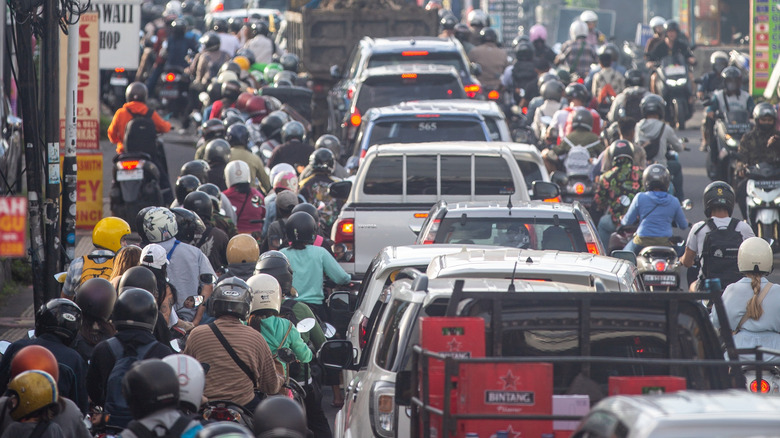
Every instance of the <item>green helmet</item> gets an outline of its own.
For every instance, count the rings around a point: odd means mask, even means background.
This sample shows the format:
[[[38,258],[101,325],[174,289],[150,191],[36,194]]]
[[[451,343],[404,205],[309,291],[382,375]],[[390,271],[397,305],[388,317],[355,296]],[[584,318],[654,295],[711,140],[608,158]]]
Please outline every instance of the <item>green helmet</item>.
[[[266,65],[264,69],[264,79],[267,84],[272,84],[277,73],[278,73],[284,70],[280,64],[276,63],[271,63]]]

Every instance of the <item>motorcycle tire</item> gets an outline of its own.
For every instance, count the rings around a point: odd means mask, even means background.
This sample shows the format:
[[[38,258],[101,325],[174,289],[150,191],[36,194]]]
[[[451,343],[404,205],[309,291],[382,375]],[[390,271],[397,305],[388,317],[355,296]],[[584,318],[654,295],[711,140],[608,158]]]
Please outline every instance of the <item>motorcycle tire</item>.
[[[673,110],[673,114],[674,126],[676,130],[685,130],[685,115],[683,106],[678,99],[673,99],[672,106]]]
[[[705,165],[707,175],[712,182],[718,180],[718,171],[716,163],[712,161],[709,153],[706,154]]]

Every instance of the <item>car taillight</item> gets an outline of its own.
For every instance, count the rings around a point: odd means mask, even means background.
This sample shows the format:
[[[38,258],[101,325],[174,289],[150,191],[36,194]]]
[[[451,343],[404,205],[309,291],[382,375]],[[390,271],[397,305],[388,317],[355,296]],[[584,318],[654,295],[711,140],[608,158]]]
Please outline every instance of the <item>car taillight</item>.
[[[760,384],[760,389],[758,380],[753,380],[750,385],[750,391],[755,393],[757,392],[764,393],[768,393],[770,389],[770,387],[769,383],[765,380],[761,379]]]
[[[361,350],[365,348],[367,344],[369,336],[368,327],[368,319],[364,316],[361,320],[359,326],[359,336],[358,343]]]
[[[122,160],[117,163],[117,168],[123,170],[133,170],[142,167],[143,167],[144,160]]]
[[[350,124],[355,127],[359,126],[360,125],[362,120],[360,112],[356,109],[355,110],[351,115],[350,118]]]
[[[370,407],[371,421],[372,428],[375,435],[385,438],[389,438],[394,436],[393,429],[395,407],[394,402],[395,389],[393,385],[388,382],[378,381],[373,386],[371,390],[371,403]]]
[[[593,234],[585,221],[579,221],[580,228],[584,238],[588,252],[592,254],[599,255],[600,253],[598,245]]]
[[[114,69],[115,73],[123,73],[125,72],[125,68],[119,67],[118,67]]]
[[[336,229],[334,239],[334,248],[337,246],[343,246],[344,251],[335,253],[337,260],[341,262],[351,262],[354,252],[354,219],[350,218],[348,219],[341,219],[336,224]]]
[[[417,74],[415,73],[405,73],[401,75],[402,80],[403,79],[415,79],[417,78]]]
[[[464,86],[464,90],[469,98],[475,98],[480,91],[481,87],[477,84],[472,84]]]
[[[434,219],[431,224],[431,225],[422,242],[423,245],[432,244],[436,241],[435,240],[441,220],[442,219]]]
[[[420,118],[437,118],[441,116],[438,114],[416,114],[415,117]]]
[[[655,261],[654,264],[653,264],[656,271],[665,271],[667,264],[666,262],[662,260],[657,260],[659,261]]]
[[[350,99],[350,101],[353,97],[355,92],[355,88],[352,86],[347,89],[347,94],[346,92],[347,99]]]
[[[488,99],[491,100],[498,100],[500,97],[500,93],[496,90],[491,90],[488,94]]]
[[[224,9],[224,4],[220,3],[216,5],[213,10],[215,12],[223,11]]]
[[[429,55],[429,51],[402,51],[402,56],[406,57],[421,56],[425,56]]]
[[[554,203],[560,203],[561,201],[561,199],[559,195],[558,197],[552,198],[547,198],[543,200],[543,202]]]
[[[583,183],[579,182],[578,182],[574,184],[574,192],[578,195],[582,195],[585,191],[585,186]]]

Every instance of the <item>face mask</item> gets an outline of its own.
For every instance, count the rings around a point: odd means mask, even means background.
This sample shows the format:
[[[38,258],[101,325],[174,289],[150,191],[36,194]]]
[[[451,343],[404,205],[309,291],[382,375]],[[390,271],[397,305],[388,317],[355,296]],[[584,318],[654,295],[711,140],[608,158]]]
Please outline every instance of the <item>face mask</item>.
[[[770,131],[770,130],[774,129],[774,123],[758,123],[757,125],[759,130],[764,131]]]

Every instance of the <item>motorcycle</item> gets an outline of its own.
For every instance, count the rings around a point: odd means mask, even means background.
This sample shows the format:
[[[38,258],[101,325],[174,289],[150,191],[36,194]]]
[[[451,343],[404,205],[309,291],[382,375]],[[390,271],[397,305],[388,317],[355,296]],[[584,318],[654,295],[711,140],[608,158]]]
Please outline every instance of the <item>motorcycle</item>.
[[[136,215],[142,209],[149,206],[164,205],[160,182],[161,174],[159,168],[146,153],[134,152],[136,153],[124,153],[116,156],[112,162],[112,183],[110,193],[110,206],[112,214],[125,220],[134,228]]]
[[[594,200],[596,186],[589,176],[593,167],[590,154],[589,149],[602,141],[598,140],[596,143],[585,146],[576,145],[570,149],[564,161],[565,176],[559,174],[559,172],[553,172],[552,181],[558,184],[561,189],[562,201],[566,203],[580,202],[584,206],[593,214]]]
[[[125,91],[130,81],[130,74],[122,67],[116,67],[110,74],[108,84],[104,85],[103,96],[104,103],[109,106],[112,112],[115,112],[125,104]]]
[[[176,66],[166,66],[161,76],[161,83],[157,94],[162,106],[172,117],[182,119],[182,120],[190,116],[186,113],[189,101],[189,96],[190,79],[189,75],[185,74],[183,68]]]
[[[647,290],[652,291],[664,291],[671,292],[679,289],[680,283],[680,276],[678,269],[680,265],[677,254],[676,248],[665,246],[650,246],[642,249],[637,257],[637,269]],[[672,240],[677,240],[676,245],[680,245],[680,238]]]
[[[667,105],[666,110],[666,120],[671,123],[674,128],[680,130],[685,129],[685,123],[692,117],[692,110],[689,104],[689,100],[691,92],[688,75],[688,69],[684,61],[672,56],[667,56],[662,60],[660,65],[656,70],[656,85],[655,89],[658,94],[663,97]]]
[[[713,144],[709,147],[714,147],[718,149],[717,158],[717,162],[712,162],[712,155],[707,153],[706,163],[706,167],[708,175],[712,180],[720,180],[725,181],[733,186],[736,182],[734,181],[739,143],[743,135],[752,129],[749,120],[749,113],[745,110],[733,110],[724,114],[720,112],[716,117],[714,129]]]
[[[199,415],[205,422],[219,422],[221,421],[234,422],[251,429],[253,426],[253,413],[241,405],[225,400],[217,400],[215,401],[208,401],[200,410]]]
[[[766,163],[760,163],[748,169],[746,188],[747,198],[746,200],[748,219],[757,236],[772,242],[773,250],[778,251],[777,244],[780,237],[779,229],[780,225],[780,167]]]

